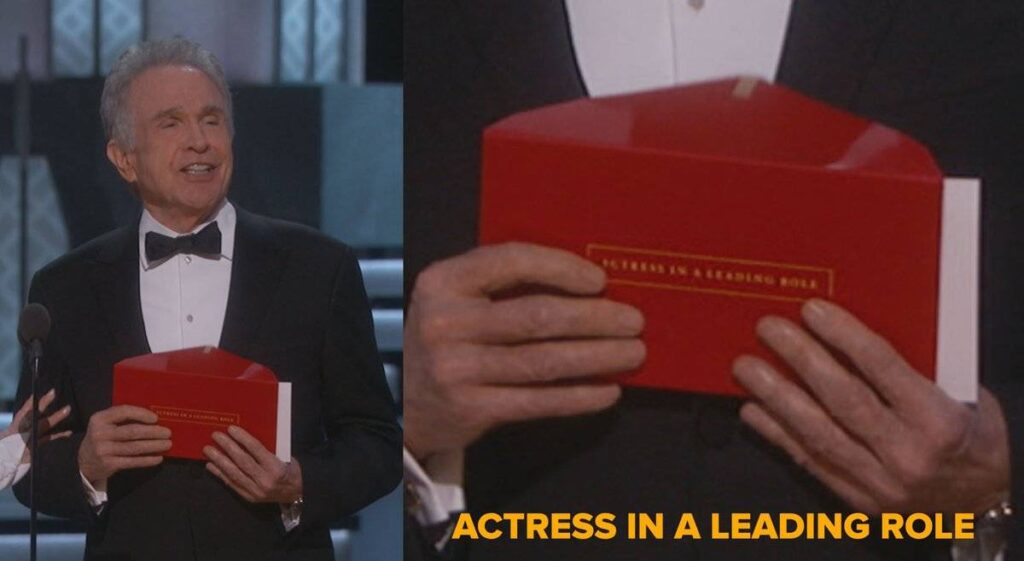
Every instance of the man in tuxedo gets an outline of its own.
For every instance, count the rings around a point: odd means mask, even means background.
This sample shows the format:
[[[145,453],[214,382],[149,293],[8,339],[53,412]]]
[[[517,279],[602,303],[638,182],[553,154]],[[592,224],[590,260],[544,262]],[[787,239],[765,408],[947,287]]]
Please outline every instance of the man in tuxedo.
[[[929,146],[946,174],[981,177],[984,186],[982,371],[987,389],[977,408],[965,407],[917,385],[885,395],[875,371],[890,369],[901,382],[913,375],[874,333],[838,309],[819,302],[805,309],[808,328],[765,320],[758,334],[810,382],[833,379],[871,426],[896,412],[931,428],[890,432],[886,437],[913,436],[896,447],[903,470],[881,460],[883,470],[862,473],[884,477],[886,485],[865,485],[840,459],[879,455],[878,442],[853,435],[827,393],[806,399],[748,358],[736,362],[736,377],[756,396],[750,405],[738,400],[584,384],[536,386],[538,380],[571,379],[626,369],[644,358],[636,312],[599,298],[604,277],[579,259],[544,248],[518,245],[474,249],[481,132],[485,126],[513,112],[584,96],[603,76],[585,63],[599,48],[585,49],[586,17],[570,18],[573,9],[600,9],[614,2],[518,1],[417,3],[406,9],[406,260],[412,287],[406,327],[406,413],[407,477],[420,499],[461,498],[459,456],[467,445],[464,486],[470,512],[556,512],[692,512],[703,521],[713,512],[831,512],[847,509],[1006,511],[1000,508],[1010,489],[1019,503],[1024,388],[1019,343],[1024,333],[1023,255],[1013,249],[1015,215],[1024,200],[1015,148],[1022,145],[1020,97],[1024,62],[1016,46],[1024,15],[1015,3],[853,2],[797,0],[785,3],[774,80],[811,96],[906,132]],[[806,559],[919,559],[949,556],[949,544],[905,541],[554,541],[504,540],[451,544],[434,532],[444,523],[437,507],[412,509],[407,558],[458,553],[469,559]],[[607,47],[604,58],[634,76],[655,56],[616,57],[628,42],[614,36],[596,43]],[[703,3],[620,3],[620,18],[604,19],[611,32],[626,28],[641,4],[700,10]],[[508,298],[509,288],[522,284],[552,286],[556,294]],[[1006,559],[1021,554],[1024,538],[1019,522],[1005,522],[1010,542]],[[823,422],[826,434],[793,434],[785,429],[811,417]],[[833,368],[842,354],[859,360],[860,371]],[[715,57],[713,45],[696,45],[691,60]],[[835,355],[809,337],[810,332],[834,345]],[[892,397],[920,405],[901,412]]]
[[[350,249],[308,228],[256,216],[232,205],[226,198],[232,172],[232,118],[230,94],[219,62],[200,46],[180,38],[137,45],[122,55],[105,82],[101,111],[108,138],[107,156],[143,202],[142,219],[83,245],[41,270],[33,281],[29,300],[47,306],[54,321],[41,367],[42,382],[71,406],[70,438],[44,444],[34,460],[37,505],[44,514],[81,519],[89,524],[85,559],[188,560],[333,560],[329,525],[388,492],[399,481],[399,427],[376,347],[370,312],[357,261]],[[213,433],[205,462],[162,458],[174,437],[147,408],[111,405],[113,364],[131,356],[205,345],[216,346],[270,367],[280,380],[292,383],[292,460],[284,463],[240,427]],[[29,384],[23,376],[19,394],[23,400]],[[17,495],[25,503],[28,490],[21,484]]]

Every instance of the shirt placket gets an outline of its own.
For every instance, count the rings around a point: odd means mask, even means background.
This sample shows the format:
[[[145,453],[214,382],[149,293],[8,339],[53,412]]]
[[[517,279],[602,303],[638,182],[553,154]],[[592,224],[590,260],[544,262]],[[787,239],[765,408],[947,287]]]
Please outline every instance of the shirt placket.
[[[179,323],[182,335],[181,342],[183,348],[192,346],[191,341],[195,339],[196,327],[195,323],[197,313],[194,292],[191,282],[194,277],[193,268],[193,257],[189,255],[178,255],[179,283],[181,298],[181,305],[179,317]]]

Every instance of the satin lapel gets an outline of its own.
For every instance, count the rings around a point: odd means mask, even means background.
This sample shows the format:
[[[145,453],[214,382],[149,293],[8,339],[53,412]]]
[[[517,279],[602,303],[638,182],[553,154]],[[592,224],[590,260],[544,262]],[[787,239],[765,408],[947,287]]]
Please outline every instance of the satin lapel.
[[[464,26],[470,41],[480,56],[496,70],[502,81],[503,93],[528,107],[561,101],[585,95],[585,90],[574,55],[568,20],[564,4],[561,0],[504,0],[497,2],[482,2],[478,0],[450,0],[460,24]]]
[[[231,282],[224,325],[219,347],[243,356],[252,356],[259,345],[266,342],[260,339],[260,331],[278,288],[282,272],[287,265],[287,251],[277,242],[267,221],[238,208]]]
[[[891,35],[900,0],[855,1],[851,0],[793,0],[784,46],[776,78],[779,82],[825,102],[854,111],[858,108],[864,86],[887,38]]]
[[[133,226],[122,228],[111,242],[100,254],[95,267],[90,272],[90,281],[106,323],[116,343],[114,358],[115,362],[130,357],[146,354],[150,352],[149,344],[146,335],[140,296],[138,237],[138,220]]]

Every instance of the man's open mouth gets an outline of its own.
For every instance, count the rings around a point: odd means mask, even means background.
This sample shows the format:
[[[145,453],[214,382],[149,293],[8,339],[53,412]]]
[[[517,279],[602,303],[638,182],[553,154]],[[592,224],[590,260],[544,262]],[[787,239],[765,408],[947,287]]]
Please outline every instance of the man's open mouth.
[[[200,175],[207,174],[215,170],[217,166],[213,164],[203,163],[194,163],[184,167],[180,171],[190,175]]]

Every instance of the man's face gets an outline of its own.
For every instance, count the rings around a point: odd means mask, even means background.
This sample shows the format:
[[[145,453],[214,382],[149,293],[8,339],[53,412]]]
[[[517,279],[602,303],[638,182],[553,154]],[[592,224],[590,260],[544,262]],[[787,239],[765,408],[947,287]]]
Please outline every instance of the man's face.
[[[162,66],[149,69],[135,78],[130,87],[127,102],[134,134],[135,145],[127,153],[116,146],[108,147],[108,154],[123,177],[136,186],[145,206],[153,212],[171,216],[204,217],[210,214],[226,195],[232,171],[233,155],[224,99],[212,81],[200,70],[187,66]]]

